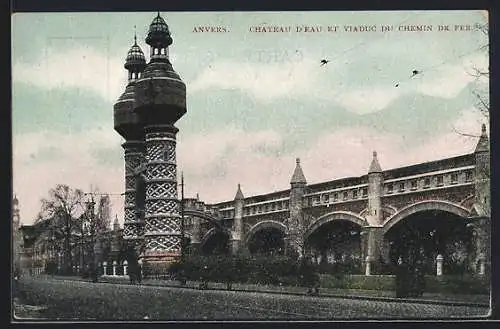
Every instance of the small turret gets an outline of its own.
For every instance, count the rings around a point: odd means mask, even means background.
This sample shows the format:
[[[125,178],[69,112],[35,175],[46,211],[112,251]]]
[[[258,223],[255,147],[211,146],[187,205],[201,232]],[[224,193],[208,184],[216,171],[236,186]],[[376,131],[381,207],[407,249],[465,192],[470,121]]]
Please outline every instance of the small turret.
[[[124,66],[129,72],[129,80],[139,79],[139,74],[143,72],[146,66],[146,60],[144,54],[142,50],[137,43],[137,37],[138,36],[134,35],[134,43],[128,52]]]
[[[483,123],[481,130],[481,135],[477,144],[474,155],[475,161],[475,168],[474,172],[475,178],[475,197],[476,201],[475,206],[476,212],[481,216],[491,216],[491,206],[490,183],[491,176],[490,163],[489,140],[486,129],[486,125]]]
[[[371,163],[368,172],[368,209],[367,220],[370,225],[380,225],[382,220],[381,206],[382,184],[383,179],[382,170],[377,158],[377,152],[373,150],[373,155]]]
[[[243,193],[242,193],[240,184],[238,183],[237,191],[235,196],[235,200],[243,200],[244,198]]]
[[[484,124],[482,124],[482,132],[478,142],[476,146],[475,153],[482,152],[488,152],[489,150],[489,140],[486,129],[486,125]]]
[[[135,111],[139,116],[140,120],[144,127],[150,125],[172,125],[186,113],[186,86],[174,69],[168,55],[169,50],[168,48],[172,43],[172,38],[165,20],[158,14],[151,23],[148,34],[146,38],[146,43],[151,46],[151,58],[140,78],[136,81],[135,90]]]
[[[373,156],[368,173],[378,173],[382,172],[382,170],[377,158],[377,152],[375,151],[373,151]]]
[[[237,190],[234,201],[234,221],[233,226],[231,230],[231,238],[232,250],[233,254],[237,253],[241,246],[241,241],[244,240],[243,214],[244,202],[244,197],[241,188],[240,184],[238,184]]]
[[[292,186],[295,185],[299,185],[297,184],[303,185],[307,184],[307,182],[304,174],[300,164],[300,158],[296,158],[296,166],[292,176],[291,181]]]
[[[116,231],[120,230],[120,225],[118,221],[118,217],[116,214],[115,219],[113,225],[113,230]]]
[[[127,140],[139,140],[142,138],[143,128],[140,124],[137,114],[134,112],[135,94],[135,81],[140,78],[146,66],[146,62],[145,57],[141,49],[138,45],[136,35],[134,35],[134,42],[127,54],[124,66],[128,73],[128,83],[123,93],[114,105],[114,128],[119,134]]]
[[[161,17],[159,11],[157,15],[153,20],[150,25],[147,37],[146,38],[146,43],[155,49],[162,49],[166,48],[171,45],[173,41],[170,34],[168,26],[163,18]]]

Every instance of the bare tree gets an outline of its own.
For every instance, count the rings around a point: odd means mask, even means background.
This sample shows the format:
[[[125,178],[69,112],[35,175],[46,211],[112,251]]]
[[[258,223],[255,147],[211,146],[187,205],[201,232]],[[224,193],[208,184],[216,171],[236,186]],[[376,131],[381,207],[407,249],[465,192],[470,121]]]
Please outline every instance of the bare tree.
[[[475,97],[477,101],[477,106],[480,112],[487,118],[489,118],[489,111],[490,107],[488,93],[482,91],[476,90],[472,92]],[[489,68],[479,68],[473,65],[472,72],[467,73],[477,80],[489,79]],[[489,36],[489,27],[487,23],[483,24],[478,24],[474,27],[479,31],[483,33],[488,39]],[[489,48],[489,41],[479,49],[488,52]]]
[[[43,224],[47,229],[42,232],[42,237],[54,243],[62,241],[62,246],[64,273],[68,274],[72,272],[73,260],[72,254],[75,244],[75,235],[81,231],[80,227],[80,217],[84,193],[78,189],[73,189],[66,185],[59,184],[54,188],[49,190],[49,197],[41,200],[42,204],[41,211],[34,223]]]
[[[488,90],[483,90],[477,89],[472,91],[472,95],[474,96],[475,100],[475,106],[479,111],[482,116],[487,120],[489,120],[490,108],[489,95]],[[488,80],[490,75],[489,68],[480,68],[476,66],[472,66],[467,74],[474,78],[477,82],[481,81]],[[476,30],[480,32],[487,37],[489,37],[489,27],[488,23],[481,24],[477,23],[475,26]],[[455,133],[467,137],[473,137],[477,138],[481,135],[465,133],[456,129],[455,127],[452,127]],[[482,46],[477,50],[485,51],[488,52],[489,46],[489,41]]]

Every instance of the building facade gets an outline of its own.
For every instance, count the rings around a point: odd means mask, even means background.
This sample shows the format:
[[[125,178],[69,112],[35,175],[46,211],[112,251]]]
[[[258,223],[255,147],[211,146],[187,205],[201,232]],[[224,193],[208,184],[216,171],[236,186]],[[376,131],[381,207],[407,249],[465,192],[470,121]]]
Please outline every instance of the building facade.
[[[64,237],[51,234],[53,227],[49,218],[31,225],[20,225],[19,216],[19,200],[15,197],[13,201],[14,208],[13,212],[14,274],[18,272],[23,275],[54,274],[72,274],[81,275],[90,268],[91,264],[96,263],[99,273],[111,275],[123,273],[123,266],[126,262],[125,244],[123,242],[123,231],[116,218],[112,228],[99,232],[91,242],[90,236],[82,236],[81,232],[75,229],[71,231],[69,256],[66,260],[70,263],[65,265],[66,259],[64,255]],[[69,265],[70,273],[65,272]],[[112,270],[114,263],[117,271]]]
[[[234,199],[214,204],[207,204],[197,199],[182,199],[182,215],[177,188],[177,174],[175,154],[177,128],[173,125],[186,113],[186,87],[172,67],[168,54],[172,39],[165,20],[158,14],[151,23],[146,41],[151,48],[149,63],[135,40],[127,55],[125,67],[128,71],[129,81],[123,94],[114,106],[115,130],[127,140],[123,145],[125,162],[125,197],[124,240],[136,247],[144,261],[169,262],[180,256],[182,233],[190,242],[190,250],[202,253],[220,252],[281,253],[295,254],[299,257],[309,257],[315,261],[330,263],[354,261],[368,276],[383,264],[411,262],[420,257],[425,258],[435,269],[440,264],[448,268],[462,266],[475,273],[483,274],[488,270],[490,255],[490,195],[489,140],[484,124],[475,151],[461,156],[387,170],[383,170],[375,151],[364,175],[308,185],[299,158],[291,177],[289,189],[261,195],[245,197],[239,184]],[[181,232],[182,221],[187,229]]]

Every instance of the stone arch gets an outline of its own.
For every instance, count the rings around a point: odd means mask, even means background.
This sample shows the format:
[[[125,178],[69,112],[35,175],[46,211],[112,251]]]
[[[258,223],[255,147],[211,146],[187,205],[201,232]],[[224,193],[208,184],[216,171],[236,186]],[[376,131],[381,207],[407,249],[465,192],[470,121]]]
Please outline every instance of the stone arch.
[[[330,222],[335,221],[343,220],[351,222],[358,225],[362,227],[367,225],[367,222],[363,218],[356,214],[351,212],[343,211],[335,211],[324,215],[320,217],[313,223],[309,226],[305,232],[304,237],[304,241],[307,241],[308,237],[315,231],[323,225]]]
[[[213,224],[217,229],[222,230],[223,230],[223,228],[220,222],[217,218],[212,215],[208,213],[196,210],[184,210],[184,215],[189,216],[197,217],[207,221]]]
[[[470,216],[470,211],[462,206],[455,204],[451,202],[439,200],[429,200],[415,203],[403,208],[398,212],[393,215],[389,218],[385,222],[383,226],[382,231],[384,235],[396,224],[405,218],[413,214],[423,211],[443,211],[451,213],[461,217],[465,218]]]
[[[287,226],[282,223],[278,221],[270,220],[267,220],[259,222],[250,228],[246,235],[245,241],[245,245],[248,246],[254,234],[263,229],[270,228],[275,228],[281,231],[285,236],[288,230]]]
[[[200,247],[202,247],[208,240],[212,236],[216,234],[217,233],[229,234],[226,230],[222,230],[216,227],[214,227],[210,229],[203,235],[203,237],[200,242]]]
[[[388,217],[392,216],[393,215],[397,212],[397,208],[391,205],[382,205],[381,208],[382,208],[382,212],[385,212],[390,215]],[[368,207],[364,209],[359,213],[359,216],[365,218],[369,209]]]

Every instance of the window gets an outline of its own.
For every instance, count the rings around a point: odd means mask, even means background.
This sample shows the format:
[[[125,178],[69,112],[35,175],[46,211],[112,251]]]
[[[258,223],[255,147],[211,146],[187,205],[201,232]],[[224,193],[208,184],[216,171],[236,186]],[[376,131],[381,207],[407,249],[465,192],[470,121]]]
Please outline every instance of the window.
[[[391,183],[387,184],[387,193],[393,193],[393,185],[394,184]]]
[[[400,192],[405,190],[405,182],[401,182],[400,184],[399,182],[399,190]]]
[[[411,188],[412,190],[416,190],[418,186],[417,181],[418,180],[412,180],[411,183]]]
[[[366,197],[368,194],[368,190],[365,186],[365,188],[363,188],[362,193],[363,197]]]
[[[444,185],[443,180],[443,175],[439,175],[438,177],[437,175],[437,186],[442,186]]]
[[[271,205],[271,211],[275,211],[276,209],[276,204],[274,203],[272,204]]]
[[[329,201],[329,194],[325,194],[324,196],[323,194],[323,201],[326,203],[330,202]]]
[[[358,190],[353,190],[353,198],[357,198],[358,196]]]
[[[335,202],[336,201],[338,200],[338,193],[334,193],[334,198],[333,196]]]
[[[348,193],[346,190],[343,194],[343,198],[345,201],[348,197]]]
[[[311,207],[313,202],[313,198],[311,197],[309,197],[308,200],[308,206]]]
[[[428,177],[424,179],[424,188],[429,188],[430,186],[430,177],[429,179]]]
[[[458,183],[458,175],[455,171],[455,173],[451,173],[451,184],[455,184]]]
[[[465,177],[466,182],[471,182],[472,180],[472,172],[473,171],[469,170],[467,171],[466,172],[466,179]]]

